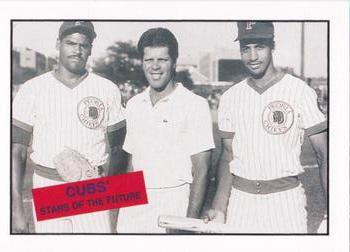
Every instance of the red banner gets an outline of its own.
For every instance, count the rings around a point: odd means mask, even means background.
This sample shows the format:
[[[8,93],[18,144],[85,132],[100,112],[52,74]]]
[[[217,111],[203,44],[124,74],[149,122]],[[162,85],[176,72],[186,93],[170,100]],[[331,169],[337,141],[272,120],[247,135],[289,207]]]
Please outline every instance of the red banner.
[[[38,221],[93,212],[98,211],[144,204],[148,204],[143,174],[141,171],[118,175],[81,181],[33,189],[32,191],[36,215]]]

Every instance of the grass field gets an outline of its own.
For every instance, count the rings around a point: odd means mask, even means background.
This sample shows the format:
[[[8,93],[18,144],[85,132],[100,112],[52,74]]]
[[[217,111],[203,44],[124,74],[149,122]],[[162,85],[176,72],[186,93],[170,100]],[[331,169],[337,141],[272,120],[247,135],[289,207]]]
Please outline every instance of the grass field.
[[[301,162],[303,166],[310,167],[305,169],[305,172],[300,176],[303,187],[304,187],[307,199],[307,205],[306,209],[308,214],[308,233],[315,233],[322,219],[324,213],[326,209],[325,202],[320,183],[318,170],[315,166],[316,162],[315,156],[312,148],[307,139],[302,147]],[[24,194],[26,214],[30,224],[30,232],[34,232],[32,212],[31,194],[33,169],[30,160],[27,163],[24,188]],[[217,133],[217,124],[214,124],[214,133],[215,143],[217,147],[213,155],[213,164],[217,163],[218,155],[220,151],[219,139]],[[215,181],[210,182],[207,199],[204,209],[205,211],[208,207],[215,191]],[[210,176],[213,177],[215,173],[214,167],[210,172]]]

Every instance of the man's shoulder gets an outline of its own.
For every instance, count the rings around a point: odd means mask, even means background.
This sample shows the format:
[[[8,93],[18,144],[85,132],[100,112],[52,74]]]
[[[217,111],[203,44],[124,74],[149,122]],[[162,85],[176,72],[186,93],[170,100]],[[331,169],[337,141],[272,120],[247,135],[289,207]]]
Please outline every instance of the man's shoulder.
[[[40,88],[43,86],[47,86],[48,82],[52,81],[53,75],[52,76],[52,71],[50,71],[34,77],[30,79],[25,82],[24,81],[23,87],[28,88]]]
[[[145,99],[145,97],[147,94],[147,89],[146,89],[140,93],[137,94],[130,98],[127,103],[126,107],[129,108],[133,106],[137,106],[141,101]]]
[[[207,100],[203,97],[197,94],[196,94],[185,87],[181,87],[183,88],[182,92],[181,99],[185,100],[185,99],[192,103],[207,103]]]
[[[34,77],[25,82],[26,83],[34,83],[38,82],[47,81],[53,78],[53,72],[51,71],[44,73]]]
[[[110,88],[114,88],[114,89],[116,88],[116,84],[115,84],[110,80],[99,74],[97,73],[91,72],[89,73],[90,77],[89,75],[91,81],[97,82],[100,84],[98,85],[103,85]]]
[[[287,72],[282,80],[282,81],[286,83],[284,84],[290,85],[288,84],[293,84],[294,86],[304,88],[302,87],[308,86],[306,82],[300,77],[292,75],[288,73]]]
[[[230,87],[223,93],[222,97],[228,97],[235,94],[238,91],[244,88],[247,88],[247,84],[246,80],[248,79],[243,79],[243,80],[237,83],[235,83]]]

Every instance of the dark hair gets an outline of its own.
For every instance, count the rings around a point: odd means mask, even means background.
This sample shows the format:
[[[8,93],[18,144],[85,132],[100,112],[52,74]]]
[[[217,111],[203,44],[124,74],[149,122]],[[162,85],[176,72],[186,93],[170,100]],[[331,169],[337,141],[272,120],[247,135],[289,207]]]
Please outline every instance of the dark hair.
[[[137,46],[139,54],[140,54],[141,58],[142,59],[144,55],[144,48],[147,47],[167,47],[169,51],[169,55],[175,63],[178,57],[178,43],[176,38],[172,32],[165,28],[152,28],[143,33],[140,38]]]
[[[240,46],[243,46],[245,44],[263,44],[271,48],[272,50],[275,49],[275,43],[274,39],[257,38],[253,38],[255,39],[246,39],[240,40]]]

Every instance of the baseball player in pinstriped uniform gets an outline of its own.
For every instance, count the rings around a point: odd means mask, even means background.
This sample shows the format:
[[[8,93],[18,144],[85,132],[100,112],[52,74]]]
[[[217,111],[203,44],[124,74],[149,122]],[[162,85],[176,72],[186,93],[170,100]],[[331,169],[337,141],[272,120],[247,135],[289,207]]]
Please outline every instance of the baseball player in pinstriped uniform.
[[[57,69],[32,79],[25,83],[16,96],[13,102],[12,134],[13,172],[12,188],[13,202],[13,232],[26,232],[26,222],[24,217],[21,193],[27,153],[27,148],[32,138],[32,147],[33,151],[30,157],[35,164],[33,179],[33,188],[65,183],[55,168],[54,158],[67,147],[78,152],[88,160],[90,165],[99,169],[99,176],[111,174],[112,168],[108,172],[106,165],[109,157],[112,166],[117,166],[118,155],[125,130],[125,122],[122,111],[120,91],[113,83],[86,70],[86,62],[91,53],[92,43],[96,36],[93,24],[88,21],[69,21],[62,24],[60,28],[56,46],[59,53],[59,60]],[[37,222],[34,212],[35,231],[41,233],[45,232],[54,233],[108,233],[112,230],[108,211],[91,213]],[[111,153],[106,153],[107,140],[109,141]]]
[[[207,101],[188,90],[179,83],[174,82],[174,77],[178,52],[178,44],[176,38],[169,30],[162,28],[154,28],[143,33],[138,44],[138,49],[142,59],[143,70],[150,86],[142,93],[135,96],[128,102],[126,110],[127,133],[123,149],[130,154],[129,170],[143,170],[147,192],[148,204],[120,209],[117,227],[118,233],[163,233],[167,230],[158,227],[157,220],[159,215],[165,214],[198,218],[203,204],[206,190],[208,168],[210,164],[211,150],[214,146],[212,131],[212,124],[209,107]]]
[[[208,213],[208,218],[215,221],[224,222],[227,208],[226,223],[232,227],[233,232],[248,233],[307,233],[306,204],[304,191],[297,176],[303,171],[299,158],[304,137],[308,137],[317,155],[323,189],[327,190],[327,124],[324,116],[318,108],[316,92],[300,79],[284,73],[275,68],[273,62],[274,38],[274,27],[272,22],[238,22],[238,38],[242,61],[250,77],[235,85],[225,92],[220,101],[218,116],[218,121],[223,147],[218,169],[218,188],[212,204],[212,208]]]

